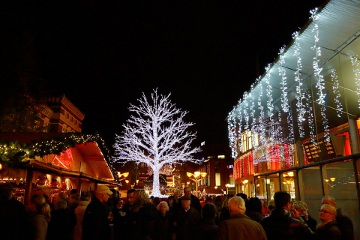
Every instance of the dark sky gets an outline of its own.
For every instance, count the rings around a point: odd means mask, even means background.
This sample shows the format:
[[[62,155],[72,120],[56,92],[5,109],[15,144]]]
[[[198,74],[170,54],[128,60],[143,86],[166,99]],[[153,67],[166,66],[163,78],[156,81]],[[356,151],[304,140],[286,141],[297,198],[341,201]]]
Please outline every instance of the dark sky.
[[[227,143],[227,129],[226,116],[263,70],[266,65],[274,61],[280,48],[290,42],[292,33],[302,27],[308,20],[310,10],[320,5],[324,0],[290,0],[232,1],[116,1],[110,0],[39,1],[14,1],[0,10],[6,24],[2,27],[4,36],[1,41],[2,61],[11,66],[6,55],[15,61],[31,62],[36,70],[36,75],[48,83],[47,87],[57,93],[63,93],[86,115],[83,124],[83,132],[98,132],[111,144],[115,133],[121,134],[122,126],[130,115],[128,108],[130,103],[136,104],[144,91],[148,97],[155,87],[161,94],[171,93],[171,99],[179,108],[189,111],[187,120],[196,123],[197,140],[209,143]],[[20,51],[15,44],[21,42],[28,50]],[[12,51],[16,51],[18,58],[14,58]]]

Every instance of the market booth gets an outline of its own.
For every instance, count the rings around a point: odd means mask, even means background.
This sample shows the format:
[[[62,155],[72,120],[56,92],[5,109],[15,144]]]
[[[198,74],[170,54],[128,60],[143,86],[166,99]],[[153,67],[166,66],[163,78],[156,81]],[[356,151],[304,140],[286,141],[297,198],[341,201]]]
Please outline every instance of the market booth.
[[[25,205],[29,203],[31,195],[38,192],[45,193],[51,198],[56,194],[60,192],[76,189],[81,192],[94,190],[97,183],[106,184],[112,187],[116,187],[120,184],[116,181],[116,176],[109,153],[104,142],[99,135],[88,135],[75,133],[59,134],[35,133],[0,133],[0,182],[11,182],[14,186],[16,198],[24,203]]]

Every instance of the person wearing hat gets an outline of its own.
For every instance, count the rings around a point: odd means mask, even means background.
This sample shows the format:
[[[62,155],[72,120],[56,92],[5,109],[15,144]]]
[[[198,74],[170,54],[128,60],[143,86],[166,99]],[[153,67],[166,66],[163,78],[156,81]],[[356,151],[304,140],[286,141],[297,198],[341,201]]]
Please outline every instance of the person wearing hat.
[[[195,208],[199,213],[201,213],[202,207],[199,198],[192,194],[191,189],[191,187],[187,186],[185,186],[183,190],[183,194],[182,199],[185,196],[191,199],[191,207]],[[181,201],[178,201],[178,205],[177,207],[181,209]]]
[[[104,185],[98,185],[95,191],[90,203],[88,205],[85,210],[83,221],[83,225],[82,238],[84,240],[95,240],[102,239],[107,240],[111,239],[111,229],[109,224],[112,219],[109,218],[109,213],[107,206],[107,202],[110,197],[113,193],[108,186]]]
[[[198,230],[200,219],[201,219],[199,211],[195,209],[195,208],[191,206],[191,197],[187,195],[185,195],[180,198],[179,199],[181,206],[181,207],[176,211],[174,220],[175,219],[174,223],[175,229],[176,239],[185,240],[198,239],[197,233],[199,232]]]

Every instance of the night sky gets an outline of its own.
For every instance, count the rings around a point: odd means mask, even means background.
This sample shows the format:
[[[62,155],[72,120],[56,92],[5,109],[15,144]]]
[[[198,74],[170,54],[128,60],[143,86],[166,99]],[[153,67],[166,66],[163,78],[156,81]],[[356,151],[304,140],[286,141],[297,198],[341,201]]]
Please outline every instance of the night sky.
[[[21,70],[41,88],[45,88],[54,94],[64,93],[85,115],[82,132],[89,133],[99,132],[110,145],[116,133],[121,134],[122,126],[130,116],[128,109],[130,103],[136,104],[143,92],[149,96],[153,89],[157,88],[159,93],[166,94],[171,93],[171,100],[180,108],[189,112],[185,120],[194,122],[197,133],[197,141],[211,143],[227,143],[227,115],[258,76],[262,74],[266,65],[274,61],[280,48],[291,41],[291,34],[304,26],[310,17],[309,11],[321,5],[324,0],[232,1],[111,1],[107,0],[77,1],[14,1],[0,7],[1,32],[0,47],[1,82],[5,82]]]

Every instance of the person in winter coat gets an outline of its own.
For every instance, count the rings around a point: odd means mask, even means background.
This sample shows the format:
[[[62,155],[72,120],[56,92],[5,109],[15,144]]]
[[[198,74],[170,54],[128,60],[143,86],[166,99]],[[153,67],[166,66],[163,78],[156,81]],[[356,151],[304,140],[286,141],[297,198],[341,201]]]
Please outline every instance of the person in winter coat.
[[[296,210],[292,209],[291,197],[290,194],[285,191],[279,191],[274,194],[274,200],[275,208],[271,212],[270,216],[263,219],[260,223],[263,227],[269,240],[276,240],[280,239],[285,240],[290,240],[305,239],[309,240],[314,239],[314,233],[304,221],[300,218],[293,218],[291,211],[292,211],[300,217],[299,213],[295,212]]]
[[[263,240],[267,240],[266,234],[262,226],[257,222],[251,219],[245,215],[246,208],[245,206],[245,202],[243,198],[239,196],[235,196],[229,199],[228,203],[230,218],[225,220],[220,224],[219,237],[220,240],[245,240],[250,239]]]
[[[185,195],[178,199],[181,204],[181,208],[177,209],[174,222],[176,239],[179,240],[197,240],[198,238],[199,230],[198,232],[199,226],[199,222],[201,217],[199,212],[195,208],[191,206],[191,197]]]
[[[174,232],[173,225],[173,215],[166,201],[162,201],[157,205],[156,209],[157,207],[158,214],[155,220],[154,228],[152,234],[152,239],[157,240],[171,240],[173,236],[173,230]]]
[[[218,239],[219,227],[218,225],[219,221],[217,213],[217,209],[214,203],[208,202],[207,204],[206,202],[202,209],[201,216],[199,231],[200,231],[199,238],[201,240],[216,240]]]
[[[317,222],[313,217],[309,214],[307,205],[305,202],[301,201],[297,201],[293,202],[293,208],[298,212],[300,216],[304,221],[310,228],[313,232],[314,231],[316,230]]]
[[[108,208],[107,208],[106,204],[108,200],[113,193],[106,185],[98,185],[96,190],[94,196],[92,196],[92,200],[86,208],[84,215],[83,221],[82,238],[84,240],[100,240],[98,239],[107,240],[111,240],[111,232],[110,223],[112,220],[109,214]]]
[[[29,239],[34,240],[45,240],[47,236],[48,228],[48,223],[50,222],[51,218],[51,208],[49,204],[47,203],[43,203],[38,206],[38,208],[37,212],[32,218],[31,216],[30,223],[31,227],[30,228],[30,235]]]
[[[14,198],[13,195],[14,190],[12,185],[8,183],[1,183],[0,186],[0,239],[9,240],[25,239],[27,235],[27,213],[24,205],[19,201]]]
[[[48,229],[47,240],[73,240],[73,235],[74,227],[76,224],[76,216],[74,212],[74,211],[69,208],[68,207],[67,202],[64,200],[58,200],[55,204],[55,208],[51,213],[51,220],[49,223]]]
[[[341,238],[341,233],[336,221],[335,216],[336,218],[336,208],[328,204],[323,204],[320,209],[319,217],[322,223],[318,225],[315,232],[317,240],[340,240]]]

